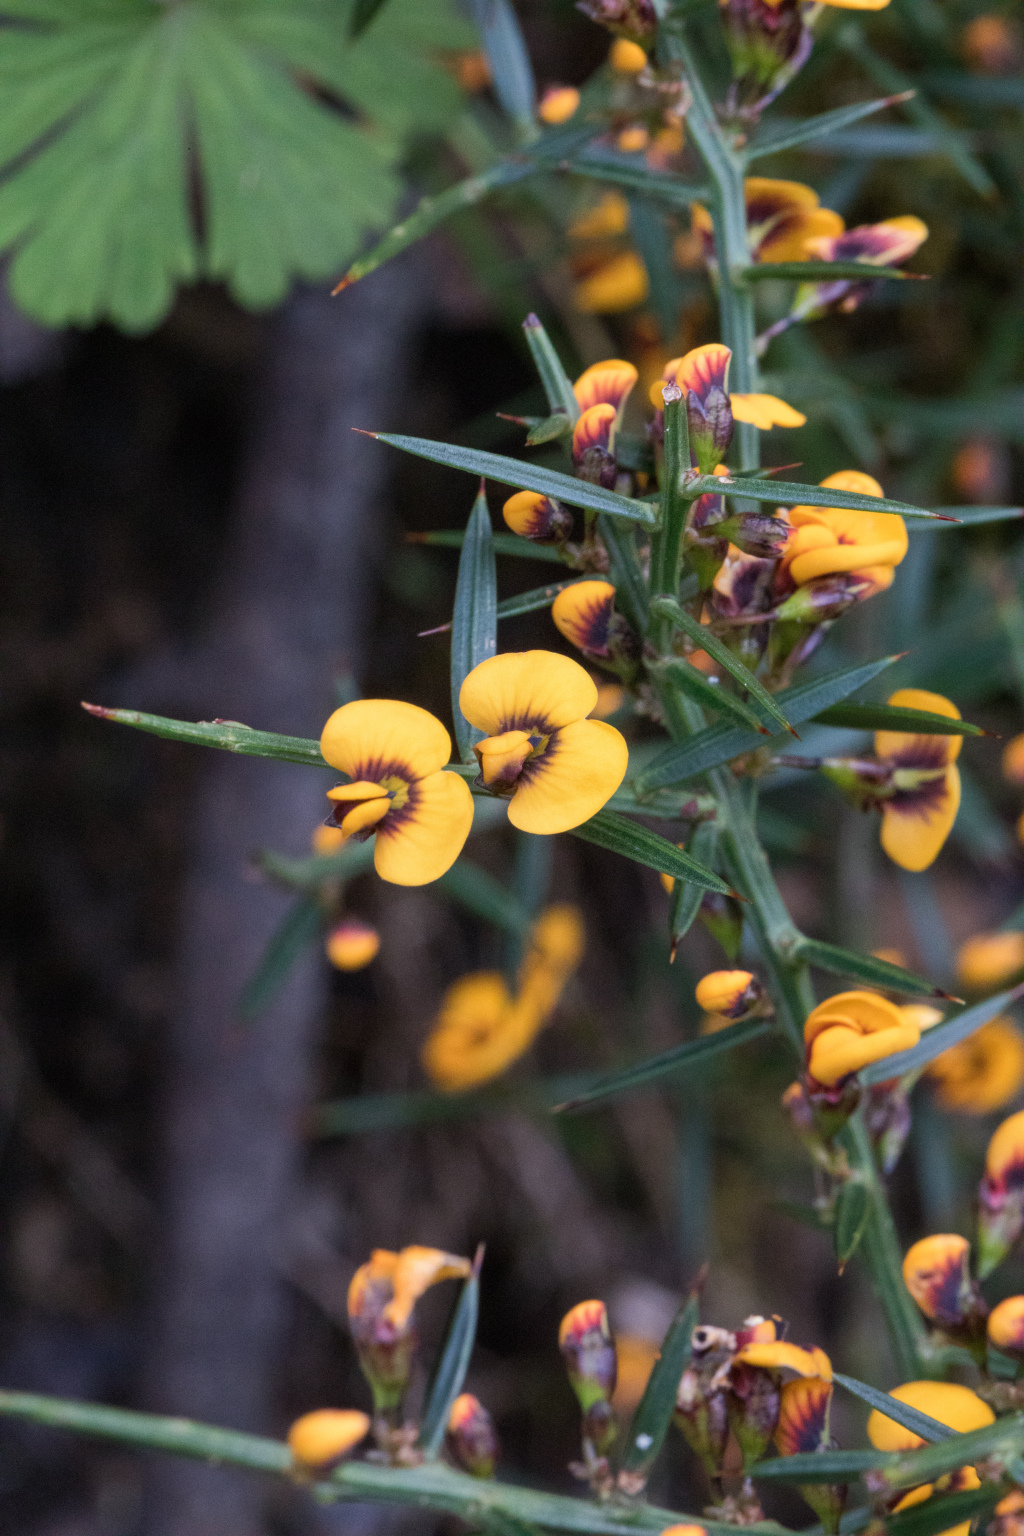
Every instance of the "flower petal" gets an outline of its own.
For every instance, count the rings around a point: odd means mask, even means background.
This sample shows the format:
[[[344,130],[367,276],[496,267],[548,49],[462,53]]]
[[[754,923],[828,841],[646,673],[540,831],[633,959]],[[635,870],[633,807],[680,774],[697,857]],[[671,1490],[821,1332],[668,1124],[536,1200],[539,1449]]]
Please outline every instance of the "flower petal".
[[[958,769],[954,766],[948,766],[941,780],[933,781],[925,788],[883,803],[882,814],[881,845],[889,857],[902,868],[915,872],[928,868],[935,860],[954,824],[960,803],[961,789]]]
[[[585,410],[576,423],[572,435],[572,452],[574,460],[578,461],[588,450],[596,448],[608,451],[617,415],[615,408],[608,404],[597,404]]]
[[[512,1000],[503,977],[498,972],[481,972],[465,976],[448,989],[438,1019],[423,1048],[421,1059],[428,1076],[443,1092],[459,1092],[492,1080],[527,1050],[543,1021],[539,1014]]]
[[[597,313],[616,313],[632,309],[644,302],[649,292],[649,278],[643,261],[636,252],[629,250],[620,253],[604,263],[577,284],[574,290],[576,306],[584,312]]]
[[[929,1065],[928,1074],[937,1081],[937,1101],[943,1109],[972,1114],[987,1114],[1002,1108],[1017,1096],[1024,1083],[1024,1038],[1010,1018],[997,1017],[944,1052]]]
[[[898,1006],[876,993],[860,990],[850,990],[833,996],[818,1004],[807,1017],[804,1028],[804,1041],[809,1045],[819,1033],[835,1024],[843,1024],[865,1034],[898,1027],[907,1022]]]
[[[399,1254],[394,1276],[394,1298],[384,1310],[385,1319],[397,1329],[404,1328],[408,1322],[416,1301],[433,1285],[447,1279],[468,1277],[472,1269],[468,1259],[431,1248],[414,1245],[403,1249]]]
[[[601,580],[585,580],[564,588],[556,597],[552,605],[551,616],[560,633],[584,653],[605,657],[608,653],[608,630],[614,609],[615,589],[611,583]]]
[[[775,224],[757,246],[756,257],[761,262],[772,263],[806,260],[810,241],[839,235],[845,226],[842,216],[830,209],[820,207],[785,216]]]
[[[948,1427],[962,1433],[981,1428],[994,1422],[995,1415],[990,1407],[969,1388],[955,1383],[932,1381],[914,1381],[893,1389],[889,1394],[895,1400],[929,1415]],[[867,1424],[868,1437],[876,1450],[899,1451],[918,1448],[925,1444],[923,1439],[876,1409],[872,1411]]]
[[[732,354],[730,349],[721,343],[709,343],[693,349],[682,357],[675,366],[674,380],[685,396],[691,390],[703,404],[712,387],[726,392],[728,375]]]
[[[833,1391],[831,1383],[820,1377],[796,1378],[784,1384],[781,1392],[779,1418],[774,1435],[776,1445],[782,1456],[816,1452],[828,1445],[830,1408]]]
[[[960,711],[950,700],[939,694],[915,688],[906,688],[895,691],[886,702],[891,706],[929,711],[953,719],[961,719]],[[876,756],[908,758],[919,741],[935,745],[936,738],[906,732],[880,731],[875,733],[874,748]],[[951,764],[958,757],[962,744],[960,735],[937,738],[946,750],[946,761]]]
[[[546,736],[552,730],[583,719],[597,702],[597,687],[586,671],[575,660],[549,651],[535,650],[500,654],[483,661],[467,676],[460,693],[460,708],[468,721],[492,737],[513,729],[536,729]]]
[[[461,852],[473,822],[473,797],[466,780],[454,773],[438,771],[413,783],[407,803],[400,811],[394,811],[378,826],[374,856],[375,867],[381,878],[400,885],[422,885],[437,879],[449,869]]]
[[[386,817],[391,809],[391,799],[385,796],[375,799],[368,799],[360,802],[344,814],[340,822],[340,828],[346,838],[376,826]]]
[[[736,1361],[753,1366],[769,1369],[787,1368],[795,1371],[802,1377],[819,1377],[829,1383],[832,1378],[832,1367],[828,1356],[818,1347],[806,1348],[784,1341],[747,1344],[735,1356]]]
[[[390,773],[411,781],[435,772],[448,762],[451,754],[451,740],[445,727],[429,712],[413,704],[392,700],[362,699],[344,705],[331,715],[324,728],[321,739],[321,752],[328,763],[358,780],[378,781]]]
[[[971,1300],[970,1265],[970,1243],[959,1234],[934,1234],[913,1244],[904,1258],[902,1272],[905,1285],[920,1309],[929,1320],[945,1327],[954,1326],[963,1321],[965,1311]]]
[[[1017,1295],[1006,1298],[994,1307],[988,1319],[987,1330],[989,1340],[997,1349],[1019,1356],[1024,1352],[1024,1296]]]
[[[611,404],[617,412],[621,411],[638,377],[637,369],[630,362],[619,359],[612,359],[593,364],[578,378],[573,387],[575,397],[582,412],[599,403]]]
[[[993,1133],[986,1152],[985,1167],[986,1178],[994,1185],[1000,1188],[1020,1188],[1024,1183],[1024,1111],[1019,1111],[1002,1122]]]
[[[787,427],[800,427],[806,423],[806,416],[774,395],[762,393],[732,394],[730,398],[734,420],[750,423],[762,430],[768,430],[776,426]]]
[[[620,786],[628,767],[628,747],[622,735],[605,721],[581,720],[554,731],[544,752],[527,761],[508,810],[509,821],[520,830],[543,834],[564,832],[580,825],[599,811]]]
[[[902,1024],[897,1028],[864,1035],[844,1024],[835,1024],[816,1036],[809,1050],[807,1069],[811,1077],[826,1087],[833,1087],[844,1077],[872,1063],[916,1045],[921,1037],[914,1025]]]

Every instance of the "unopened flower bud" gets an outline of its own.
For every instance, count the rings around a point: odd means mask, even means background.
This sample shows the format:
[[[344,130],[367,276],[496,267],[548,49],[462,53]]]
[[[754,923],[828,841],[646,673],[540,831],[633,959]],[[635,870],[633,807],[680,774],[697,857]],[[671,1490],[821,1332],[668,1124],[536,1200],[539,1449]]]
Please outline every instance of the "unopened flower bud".
[[[806,61],[812,47],[812,34],[804,22],[800,0],[736,0],[724,0],[722,12],[737,97],[741,106],[758,111],[763,110]]]
[[[576,1304],[563,1319],[559,1331],[559,1345],[572,1387],[585,1412],[597,1402],[609,1402],[614,1391],[617,1375],[617,1357],[604,1303],[597,1299]]]
[[[533,491],[520,491],[508,499],[503,506],[503,517],[506,524],[513,532],[533,542],[544,545],[564,543],[572,535],[573,525],[572,514],[553,499]]]
[[[446,1436],[446,1445],[452,1457],[463,1470],[478,1478],[489,1478],[493,1476],[498,1454],[498,1440],[490,1414],[473,1394],[464,1393],[457,1397],[450,1411]]]
[[[978,1235],[979,1257],[978,1274],[982,1279],[994,1269],[1011,1250],[1024,1228],[1024,1110],[1003,1121],[994,1134],[987,1149],[984,1174],[979,1191],[979,1218]]]
[[[428,1288],[444,1279],[468,1276],[471,1268],[469,1260],[429,1248],[413,1245],[398,1253],[376,1249],[369,1260],[357,1270],[349,1287],[347,1305],[351,1329],[361,1368],[371,1388],[376,1413],[387,1413],[398,1408],[408,1384],[417,1338],[411,1317],[415,1303]]]
[[[988,1340],[995,1348],[1017,1359],[1024,1359],[1024,1296],[1016,1295],[1007,1298],[996,1305],[988,1318],[987,1329]]]
[[[745,554],[763,558],[775,558],[779,556],[791,532],[788,524],[778,517],[765,513],[758,512],[739,515],[726,519],[716,526],[715,532],[728,540]]]
[[[771,1441],[778,1423],[780,1392],[778,1377],[772,1371],[738,1362],[732,1366],[729,1375],[730,1388],[727,1397],[727,1410],[729,1422],[741,1451],[744,1468],[760,1460]]]
[[[695,996],[698,1004],[706,1013],[720,1015],[734,1021],[750,1017],[758,1009],[764,998],[763,990],[759,981],[751,972],[739,970],[727,971],[711,972],[703,977],[695,989]]]
[[[574,426],[572,440],[572,456],[577,477],[608,489],[614,489],[617,475],[617,468],[613,452],[613,445],[618,413],[615,406],[603,401],[584,410]]]
[[[376,929],[356,918],[346,918],[332,928],[327,937],[325,945],[327,957],[333,967],[343,971],[353,971],[365,968],[376,956],[380,947],[380,936]]]
[[[549,86],[544,92],[537,109],[541,121],[548,125],[558,125],[570,119],[578,109],[580,101],[580,92],[574,87]]]
[[[947,1331],[977,1330],[988,1310],[970,1274],[970,1243],[958,1234],[938,1234],[920,1240],[908,1250],[903,1263],[903,1278],[908,1290],[926,1317]]]
[[[364,1439],[370,1428],[370,1420],[366,1413],[355,1410],[322,1409],[305,1414],[293,1423],[288,1432],[287,1441],[297,1468],[312,1471],[324,1471],[338,1462]]]

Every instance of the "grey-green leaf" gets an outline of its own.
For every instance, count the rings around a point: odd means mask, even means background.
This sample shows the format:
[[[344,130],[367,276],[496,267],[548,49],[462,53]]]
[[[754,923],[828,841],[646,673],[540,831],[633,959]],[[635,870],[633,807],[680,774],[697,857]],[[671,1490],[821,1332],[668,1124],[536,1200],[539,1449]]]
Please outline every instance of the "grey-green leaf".
[[[694,476],[689,483],[690,493],[719,495],[723,493],[783,505],[809,505],[870,512],[897,513],[905,518],[936,520],[940,515],[894,499],[874,497],[832,488],[769,479],[743,478],[733,483],[721,476]]]
[[[479,1302],[479,1272],[483,1249],[477,1251],[472,1272],[464,1282],[432,1383],[428,1391],[418,1443],[428,1459],[437,1458],[442,1447],[451,1407],[462,1388],[476,1336]]]
[[[695,1293],[690,1295],[675,1316],[664,1339],[642,1397],[631,1422],[621,1463],[622,1470],[646,1479],[660,1451],[671,1420],[681,1377],[692,1354],[692,1332],[699,1322],[699,1297]]]
[[[466,678],[475,667],[496,653],[497,623],[496,572],[491,523],[484,484],[481,480],[480,489],[471,511],[460,556],[452,620],[451,663],[450,667],[452,710],[458,752],[464,762],[472,762],[473,743],[482,739],[485,733],[470,725],[463,714],[459,702],[460,691]]]
[[[721,1052],[746,1044],[771,1032],[771,1021],[754,1020],[729,1026],[709,1035],[702,1036],[601,1079],[586,1091],[558,1108],[563,1111],[572,1111],[623,1093],[633,1091],[690,1068]]]
[[[840,1185],[836,1199],[833,1238],[836,1255],[841,1270],[845,1267],[858,1248],[870,1215],[870,1199],[866,1187],[858,1178],[847,1180]]]
[[[935,1419],[879,1390],[852,1377],[836,1372],[832,1379],[850,1392],[903,1427],[931,1442],[946,1440],[955,1435],[955,1431]]]
[[[832,706],[813,717],[815,723],[858,730],[884,730],[939,735],[962,735],[983,736],[987,734],[981,727],[929,711],[906,708],[882,704],[854,703],[844,703]]]
[[[707,890],[726,895],[731,894],[731,888],[714,873],[668,840],[613,811],[604,809],[571,831],[573,835],[675,878],[684,879]]]
[[[807,963],[832,974],[857,978],[870,984],[909,995],[944,997],[949,995],[931,983],[902,968],[884,960],[803,936],[797,947],[797,954]]]

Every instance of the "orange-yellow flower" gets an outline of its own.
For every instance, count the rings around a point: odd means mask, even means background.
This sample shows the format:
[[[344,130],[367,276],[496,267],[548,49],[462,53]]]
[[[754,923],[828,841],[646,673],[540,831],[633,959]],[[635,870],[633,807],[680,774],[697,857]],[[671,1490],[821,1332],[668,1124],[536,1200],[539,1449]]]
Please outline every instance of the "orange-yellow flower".
[[[571,659],[545,651],[500,654],[483,662],[468,675],[460,692],[460,708],[468,721],[488,734],[475,748],[485,786],[510,797],[508,816],[513,825],[525,831],[547,834],[569,830],[593,816],[620,786],[628,765],[628,748],[622,735],[606,722],[586,719],[598,699],[596,686],[584,669]]]
[[[874,513],[797,505],[789,511],[789,520],[794,530],[786,546],[783,557],[784,567],[793,583],[799,586],[823,576],[849,572],[871,583],[875,591],[891,584],[893,568],[902,561],[908,549],[908,537],[903,518],[896,514]],[[884,494],[875,478],[858,471],[835,472],[820,483],[823,487],[880,497]]]
[[[314,853],[321,856],[329,855],[339,851],[344,845],[347,840],[345,834],[338,825],[324,824],[317,827],[312,834],[311,845]]]
[[[620,684],[604,682],[598,682],[598,700],[592,712],[593,716],[598,719],[606,719],[617,713],[626,701],[626,690]]]
[[[372,962],[380,949],[380,935],[372,926],[356,918],[345,918],[331,929],[327,936],[325,947],[328,960],[336,968],[343,971],[353,971],[361,969]]]
[[[514,533],[539,544],[561,544],[572,535],[573,523],[572,514],[551,498],[536,492],[520,491],[511,496],[503,505],[503,517],[506,524]]]
[[[991,992],[1024,971],[1024,931],[1010,930],[1003,932],[980,933],[967,940],[959,949],[956,959],[958,980],[969,990],[981,992]]]
[[[445,1092],[457,1092],[489,1082],[525,1053],[557,1005],[566,983],[582,959],[585,940],[583,924],[578,909],[568,904],[556,904],[546,909],[533,925],[520,970],[516,995],[511,995],[503,977],[498,972],[479,972],[463,977],[447,990],[437,1021],[422,1050],[422,1063],[430,1079]]]
[[[364,1412],[353,1410],[321,1409],[305,1414],[293,1423],[288,1432],[287,1441],[296,1465],[304,1469],[322,1470],[333,1465],[363,1440],[370,1429],[370,1419]]]
[[[804,1027],[808,1075],[826,1087],[834,1087],[841,1079],[873,1062],[915,1046],[921,1036],[916,1025],[905,1018],[897,1006],[878,994],[865,991],[851,991],[833,996],[820,1004],[809,1014]]]
[[[617,254],[599,266],[576,284],[574,295],[577,307],[584,312],[601,313],[617,313],[635,308],[645,301],[649,292],[649,279],[644,263],[635,251],[627,250]]]
[[[463,777],[443,770],[451,755],[450,735],[441,723],[425,710],[409,703],[371,699],[354,701],[333,712],[324,729],[320,745],[325,761],[348,775],[353,782],[328,791],[328,798],[335,802],[333,816],[346,837],[376,835],[374,862],[379,876],[395,884],[420,885],[435,880],[454,864],[470,831],[473,817],[472,795]]]
[[[914,1381],[893,1389],[888,1395],[898,1401],[926,1414],[960,1434],[994,1423],[995,1415],[989,1405],[968,1388],[955,1383],[932,1381]],[[867,1424],[868,1436],[874,1448],[885,1451],[905,1451],[919,1448],[927,1442],[921,1437],[877,1410],[872,1411]]]
[[[827,232],[806,242],[807,258],[829,262],[859,261],[869,266],[895,266],[912,256],[928,236],[928,228],[919,218],[907,215],[833,234]],[[847,314],[854,311],[873,285],[870,279],[842,278],[832,281],[825,280],[801,286],[792,313],[801,318],[813,318],[834,307]]]
[[[832,1367],[828,1355],[817,1346],[806,1348],[784,1341],[754,1342],[744,1345],[735,1356],[736,1362],[766,1369],[791,1369],[800,1377],[819,1378],[827,1383],[832,1381]]]
[[[828,1445],[830,1408],[833,1392],[831,1381],[817,1376],[796,1378],[786,1382],[781,1391],[779,1418],[774,1437],[777,1448],[782,1456],[815,1452]]]
[[[797,428],[806,424],[806,416],[776,396],[764,393],[731,393],[730,399],[734,420],[752,424],[760,430],[769,430],[775,427]]]
[[[957,1327],[975,1308],[976,1298],[970,1275],[970,1243],[958,1234],[936,1234],[918,1241],[907,1251],[902,1268],[904,1283],[916,1303],[927,1318],[943,1327]]]
[[[994,1307],[988,1319],[987,1330],[989,1340],[992,1345],[1003,1352],[1019,1358],[1024,1358],[1024,1296],[1018,1295],[1006,1298]]]
[[[807,260],[808,241],[818,237],[839,235],[844,229],[844,221],[838,213],[820,206],[818,195],[809,186],[796,182],[757,177],[745,179],[744,186],[748,243],[755,260],[763,262],[786,262]],[[691,206],[692,225],[704,239],[707,253],[713,256],[713,227],[710,213],[700,204]]]
[[[648,64],[648,54],[639,45],[624,38],[615,38],[610,50],[608,61],[612,69],[618,72],[628,74],[639,74]]]
[[[986,13],[975,17],[964,27],[960,41],[965,58],[973,68],[983,73],[998,75],[1013,74],[1020,71],[1022,59],[1021,33],[1011,23],[1007,16]]]
[[[637,369],[629,362],[619,359],[612,359],[590,365],[575,382],[573,391],[581,413],[598,404],[611,404],[620,417],[638,377]]]
[[[937,1083],[937,1099],[943,1109],[972,1114],[987,1114],[1004,1107],[1017,1096],[1024,1084],[1024,1039],[1011,1018],[999,1017],[985,1024],[966,1039],[951,1047],[929,1064],[927,1072]]]
[[[650,1339],[637,1335],[618,1333],[615,1340],[617,1356],[617,1379],[612,1405],[616,1411],[625,1414],[632,1412],[640,1402],[646,1389],[652,1370],[660,1355],[658,1344]]]
[[[561,124],[571,118],[578,109],[580,101],[580,92],[572,87],[549,86],[545,91],[538,106],[538,115],[543,122],[549,125]]]
[[[621,193],[610,191],[603,195],[598,203],[574,220],[568,231],[571,238],[578,240],[605,239],[623,235],[629,227],[629,205]]]
[[[433,1285],[450,1278],[466,1278],[472,1269],[468,1260],[436,1249],[415,1245],[396,1252],[375,1249],[369,1261],[358,1268],[348,1288],[347,1307],[350,1325],[361,1367],[371,1387],[377,1413],[399,1406],[409,1381],[416,1334],[410,1323],[415,1302]]]
[[[647,148],[650,141],[650,134],[648,128],[642,124],[634,124],[620,131],[616,139],[616,148],[623,153],[637,153]]]
[[[1002,771],[1005,778],[1011,783],[1018,785],[1024,785],[1024,732],[1012,738],[1003,749],[1001,760]]]
[[[606,658],[609,654],[610,632],[614,615],[615,587],[601,578],[577,582],[563,589],[555,598],[551,612],[552,618],[560,633],[585,654],[595,658]]]
[[[882,824],[881,845],[890,858],[905,870],[918,871],[931,866],[954,825],[960,801],[960,776],[955,764],[963,741],[959,735],[939,736],[889,731],[875,732],[874,747],[876,757],[886,760],[892,767],[895,793],[881,803]],[[900,689],[887,700],[891,706],[925,710],[959,720],[961,714],[953,703],[941,695],[918,689]]]
[[[695,997],[699,1007],[709,1014],[723,1016],[730,1020],[737,1020],[748,1014],[760,999],[762,994],[761,988],[753,974],[747,971],[737,970],[733,971],[715,971],[704,976],[696,986]]]

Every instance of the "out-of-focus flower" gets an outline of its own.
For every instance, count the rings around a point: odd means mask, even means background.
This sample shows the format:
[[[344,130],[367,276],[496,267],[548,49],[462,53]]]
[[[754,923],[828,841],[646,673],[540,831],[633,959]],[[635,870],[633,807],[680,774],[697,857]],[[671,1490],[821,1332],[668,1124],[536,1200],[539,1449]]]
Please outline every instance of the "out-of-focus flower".
[[[999,1017],[982,1026],[966,1039],[952,1046],[928,1065],[927,1074],[937,1082],[937,1100],[943,1109],[970,1114],[987,1114],[1003,1108],[1017,1096],[1024,1085],[1024,1038],[1011,1019]]]
[[[751,393],[743,394],[731,393],[730,400],[734,420],[749,423],[761,430],[769,430],[775,427],[797,428],[805,425],[807,419],[805,415],[774,395],[762,393]]]
[[[347,840],[346,836],[340,826],[327,824],[323,824],[315,829],[312,835],[311,844],[313,852],[321,857],[338,852],[344,845]]]
[[[616,714],[626,701],[626,689],[619,684],[604,682],[597,682],[598,696],[597,702],[592,712],[593,717],[599,719],[606,719]]]
[[[463,1393],[457,1397],[450,1410],[446,1435],[446,1446],[456,1463],[470,1475],[485,1479],[493,1477],[499,1449],[497,1436],[490,1413],[473,1394]]]
[[[502,1073],[528,1049],[558,1003],[568,979],[579,964],[584,948],[584,929],[578,910],[567,904],[557,904],[543,911],[533,926],[519,974],[516,995],[512,996],[503,977],[498,972],[478,972],[462,977],[447,990],[436,1022],[420,1054],[430,1080],[444,1092],[459,1092],[486,1083]]]
[[[987,1333],[990,1343],[999,1350],[1018,1359],[1024,1359],[1024,1296],[1017,1295],[1006,1298],[995,1306],[988,1318]]]
[[[653,1340],[636,1335],[619,1333],[615,1339],[617,1358],[617,1379],[612,1401],[613,1410],[622,1415],[630,1414],[636,1407],[642,1398],[654,1366],[660,1356],[659,1345]]]
[[[287,1441],[297,1467],[310,1471],[322,1471],[334,1465],[358,1445],[369,1432],[371,1422],[367,1414],[356,1410],[321,1409],[305,1414],[293,1423],[288,1432]]]
[[[510,798],[508,818],[520,830],[553,834],[578,826],[599,810],[622,783],[628,764],[628,748],[622,735],[606,722],[586,719],[597,701],[597,688],[588,674],[573,660],[544,650],[497,655],[476,666],[461,686],[460,707],[469,722],[489,734],[475,748],[484,785]]]
[[[961,38],[961,46],[964,57],[975,71],[995,75],[1011,75],[1018,72],[1024,64],[1024,47],[1019,29],[1009,17],[992,13],[985,13],[972,19],[964,28]]]
[[[525,490],[516,493],[503,504],[503,517],[506,525],[516,534],[538,544],[547,545],[564,543],[573,533],[573,520],[571,512],[555,500],[539,493]]]
[[[618,1428],[611,1404],[617,1378],[617,1357],[604,1303],[598,1300],[579,1303],[563,1318],[559,1331],[559,1346],[571,1385],[583,1411],[583,1435],[598,1457],[604,1456],[613,1442]]]
[[[842,234],[845,222],[838,213],[820,206],[818,195],[809,186],[796,182],[769,178],[753,177],[744,180],[748,242],[754,259],[761,262],[786,262],[807,260],[808,243],[811,239]],[[699,203],[691,206],[692,227],[703,237],[707,259],[714,259],[713,226],[710,213]]]
[[[588,240],[612,238],[624,234],[629,227],[629,204],[621,193],[610,191],[601,196],[600,201],[570,224],[568,230],[569,237],[576,240]]]
[[[1002,772],[1007,781],[1018,786],[1024,785],[1024,732],[1012,738],[1003,749],[1001,760]]]
[[[898,1513],[924,1502],[937,1492],[946,1493],[957,1491],[973,1491],[981,1486],[980,1479],[975,1469],[967,1465],[941,1478],[934,1484],[924,1484],[905,1494],[893,1507],[893,1514]],[[970,1536],[972,1521],[966,1521],[938,1534],[940,1536]]]
[[[359,919],[349,917],[342,920],[329,931],[325,943],[326,955],[331,965],[342,971],[355,971],[363,968],[372,962],[380,949],[380,936],[376,929]]]
[[[995,1505],[994,1516],[985,1529],[985,1536],[1024,1536],[1024,1491],[1016,1488]]]
[[[643,261],[634,250],[625,250],[614,255],[580,280],[575,286],[574,295],[576,306],[585,313],[620,313],[637,307],[646,301],[650,290],[649,278]]]
[[[411,1321],[414,1304],[430,1286],[450,1278],[464,1278],[472,1271],[469,1260],[426,1247],[411,1246],[398,1253],[375,1249],[370,1260],[357,1270],[349,1286],[347,1304],[349,1319],[360,1365],[370,1385],[376,1413],[386,1413],[399,1407],[408,1382],[417,1337]]]
[[[992,1136],[986,1152],[985,1171],[979,1190],[979,1214],[978,1237],[980,1278],[984,1278],[1000,1263],[1016,1242],[1024,1225],[1024,1111],[1019,1111],[1003,1121]]]
[[[1009,930],[974,935],[963,944],[957,952],[956,963],[958,980],[965,988],[980,992],[990,992],[1016,977],[1024,968],[1024,931]]]
[[[888,1396],[929,1416],[961,1434],[994,1423],[995,1413],[978,1395],[966,1387],[955,1383],[932,1381],[914,1381],[892,1389]],[[922,1437],[875,1409],[868,1418],[867,1433],[874,1448],[885,1451],[903,1451],[917,1449],[927,1443]]]
[[[951,466],[951,478],[958,493],[965,501],[981,504],[998,504],[1008,496],[1011,471],[1010,456],[1007,445],[984,438],[976,437],[968,440],[956,451]]]
[[[970,1243],[959,1234],[936,1234],[920,1240],[907,1251],[902,1268],[904,1283],[919,1308],[930,1321],[947,1330],[956,1330],[974,1326],[987,1315],[987,1308],[970,1274]]]
[[[538,115],[543,122],[549,125],[558,125],[570,119],[578,109],[580,101],[580,93],[576,88],[551,85],[545,90],[538,105]]]
[[[722,0],[722,18],[731,61],[735,92],[739,106],[756,118],[790,81],[809,57],[814,37],[805,22],[799,0]]]
[[[623,153],[639,153],[648,147],[650,140],[650,134],[648,128],[642,124],[636,124],[623,129],[616,138],[616,148]]]
[[[730,1021],[736,1021],[750,1016],[760,1008],[764,998],[763,989],[755,976],[746,970],[708,972],[698,983],[695,990],[696,1001],[703,1010],[710,1014],[723,1016]]]
[[[592,20],[606,27],[615,35],[647,47],[653,42],[657,27],[657,15],[652,0],[577,0],[577,8]]]
[[[331,715],[321,736],[320,749],[327,763],[347,774],[353,782],[327,792],[334,805],[334,818],[347,838],[376,835],[374,862],[378,875],[394,884],[421,885],[439,878],[458,858],[473,822],[472,795],[463,777],[443,770],[451,755],[451,740],[443,724],[425,710],[405,702],[365,699],[345,704]]]
[[[803,1347],[781,1340],[760,1341],[756,1340],[740,1347],[735,1357],[736,1361],[765,1369],[791,1369],[800,1377],[819,1378],[826,1382],[832,1382],[832,1369],[831,1362],[827,1354],[817,1346]]]
[[[492,76],[487,55],[480,49],[460,53],[455,60],[455,73],[461,88],[469,93],[474,94],[484,89],[491,82]]]
[[[612,69],[623,74],[638,74],[647,66],[648,56],[644,49],[624,38],[617,38],[613,43],[609,52],[608,61]]]
[[[918,1028],[906,1020],[897,1006],[878,994],[855,990],[836,995],[819,1004],[806,1018],[804,1033],[809,1078],[826,1087],[834,1087],[845,1077],[876,1061],[916,1045],[921,1037]]]
[[[890,858],[904,869],[918,871],[931,866],[955,823],[960,801],[960,775],[955,765],[963,741],[959,735],[937,736],[889,731],[875,732],[875,755],[890,764],[895,793],[882,802],[881,845]],[[959,709],[944,696],[918,689],[901,689],[889,697],[890,706],[925,710],[959,720]]]

